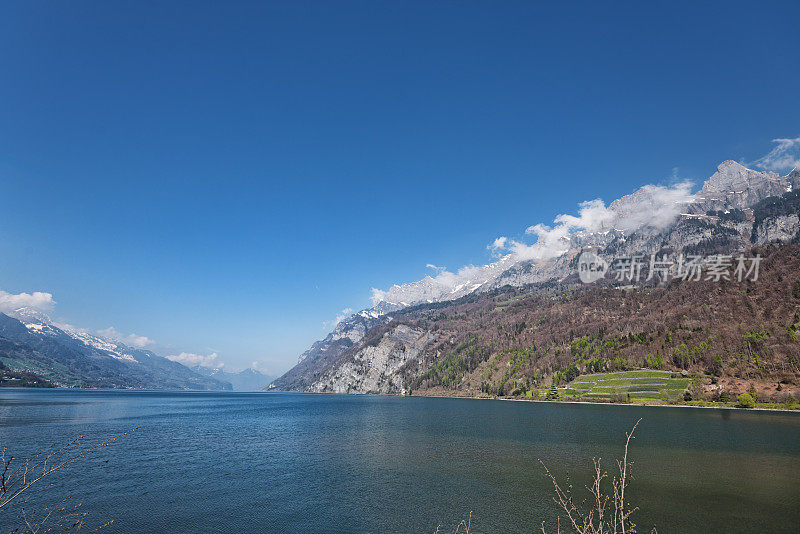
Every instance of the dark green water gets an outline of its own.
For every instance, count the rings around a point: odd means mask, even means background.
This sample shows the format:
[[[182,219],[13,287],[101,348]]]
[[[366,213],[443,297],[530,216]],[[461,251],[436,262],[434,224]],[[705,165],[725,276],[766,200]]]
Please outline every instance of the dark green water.
[[[630,453],[635,461],[630,499],[642,509],[634,515],[644,533],[655,525],[660,533],[800,532],[800,414],[670,408],[361,396],[0,389],[0,444],[21,456],[50,442],[63,442],[80,433],[98,439],[141,425],[141,430],[56,479],[58,486],[44,495],[48,504],[71,492],[96,521],[116,520],[109,532],[376,532],[433,532],[439,523],[449,531],[472,510],[474,532],[537,532],[542,521],[552,524],[556,513],[551,497],[551,487],[536,459],[541,458],[560,476],[568,472],[576,488],[588,481],[592,456],[601,456],[610,471],[623,446],[624,434],[639,417],[643,419]],[[7,531],[13,516],[0,511],[0,531]]]

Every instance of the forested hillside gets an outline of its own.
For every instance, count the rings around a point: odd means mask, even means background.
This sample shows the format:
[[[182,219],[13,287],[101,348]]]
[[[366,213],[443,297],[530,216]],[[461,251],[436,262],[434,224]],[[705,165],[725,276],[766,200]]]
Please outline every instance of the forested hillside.
[[[344,354],[336,367],[350,361],[358,372],[323,375],[317,383],[316,391],[339,391],[341,382],[350,380],[348,391],[363,391],[363,371],[374,363],[364,359],[364,350],[379,348],[401,324],[421,336],[431,336],[424,349],[402,363],[397,372],[400,382],[384,376],[386,388],[379,383],[373,390],[387,392],[398,390],[397,383],[417,394],[494,395],[521,395],[532,388],[565,383],[584,373],[645,368],[679,372],[696,377],[694,395],[711,399],[756,387],[765,398],[799,394],[800,360],[800,248],[796,244],[755,249],[751,253],[764,255],[758,280],[683,281],[676,278],[664,286],[612,287],[585,286],[570,280],[470,295],[454,302],[418,306],[394,313],[389,323],[371,329],[362,341]],[[393,341],[386,351],[390,358],[409,354],[411,346]]]

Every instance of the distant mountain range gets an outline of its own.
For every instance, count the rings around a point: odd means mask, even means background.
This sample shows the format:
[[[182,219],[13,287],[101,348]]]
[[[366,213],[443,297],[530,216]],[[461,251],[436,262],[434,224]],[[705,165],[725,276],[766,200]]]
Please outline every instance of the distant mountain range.
[[[208,390],[233,390],[230,382],[197,372],[179,363],[171,361],[150,351],[133,347],[83,331],[57,326],[44,314],[29,308],[19,308],[9,315],[0,313],[0,360],[6,369],[30,373],[54,385],[66,387],[173,389]]]
[[[561,291],[581,288],[576,275],[577,258],[582,251],[591,251],[606,257],[676,254],[695,255],[729,254],[771,244],[797,242],[800,237],[800,168],[784,176],[750,169],[734,161],[724,161],[696,193],[685,183],[670,187],[646,186],[607,205],[598,200],[582,203],[578,216],[559,215],[552,228],[539,224],[528,231],[539,236],[535,245],[525,245],[503,237],[495,241],[495,249],[502,254],[497,261],[484,266],[468,267],[454,273],[444,271],[415,282],[395,285],[385,291],[374,290],[374,306],[342,320],[326,338],[317,342],[299,358],[297,365],[272,383],[269,389],[297,391],[392,392],[434,382],[422,380],[452,348],[451,344],[469,333],[477,339],[491,337],[484,329],[516,328],[519,339],[526,339],[523,334],[536,326],[522,320],[516,327],[498,319],[496,312],[489,321],[482,315],[495,308],[493,294],[518,300],[526,291],[533,294],[555,286]],[[481,347],[469,343],[464,348],[489,356],[501,346],[513,347],[513,343]],[[467,332],[454,332],[447,327],[455,323],[468,324]],[[559,370],[557,364],[535,371],[553,374]],[[465,307],[465,303],[486,302],[484,307]],[[584,327],[595,328],[587,315]],[[430,319],[442,315],[450,322]],[[470,373],[459,370],[459,380]]]
[[[244,392],[251,391],[259,391],[265,389],[276,377],[267,375],[255,369],[250,368],[237,372],[228,372],[221,369],[214,369],[200,366],[196,366],[191,369],[199,374],[210,377],[219,381],[231,384],[234,391],[240,391]]]

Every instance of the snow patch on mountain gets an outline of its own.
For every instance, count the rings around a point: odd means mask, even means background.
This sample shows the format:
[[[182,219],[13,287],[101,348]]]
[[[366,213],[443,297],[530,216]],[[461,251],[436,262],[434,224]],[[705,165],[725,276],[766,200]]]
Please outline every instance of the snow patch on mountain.
[[[563,214],[556,217],[552,226],[541,224],[530,226],[525,233],[537,237],[532,244],[502,236],[487,247],[500,258],[496,261],[482,266],[468,265],[454,273],[439,267],[436,274],[414,282],[393,285],[387,290],[372,288],[373,310],[394,310],[418,304],[454,300],[476,291],[488,290],[507,283],[520,285],[565,275],[565,262],[558,261],[585,247],[605,248],[611,244],[621,245],[636,237],[627,247],[650,245],[655,246],[657,238],[682,219],[713,220],[706,213],[719,210],[745,210],[767,197],[779,196],[800,185],[800,172],[796,169],[784,177],[772,171],[759,171],[750,169],[730,159],[720,164],[715,172],[696,193],[691,182],[685,181],[669,186],[647,185],[606,205],[600,198],[580,203],[577,215]],[[671,244],[680,245],[680,235],[672,237]]]
[[[526,234],[536,236],[536,241],[531,244],[500,236],[488,248],[501,256],[497,261],[481,266],[465,266],[454,273],[441,268],[435,276],[428,276],[416,282],[395,285],[387,290],[372,289],[372,301],[375,306],[384,303],[405,307],[419,303],[444,301],[457,299],[480,289],[488,289],[495,286],[505,272],[525,262],[544,264],[582,246],[601,246],[645,227],[658,231],[670,226],[695,199],[691,182],[682,182],[670,187],[654,185],[646,185],[633,193],[614,201],[608,206],[600,199],[580,203],[578,215],[563,214],[556,217],[553,226],[538,224],[528,227]]]
[[[93,334],[86,330],[76,328],[70,325],[55,325],[46,313],[31,307],[22,307],[11,311],[9,315],[21,321],[28,330],[36,334],[54,336],[65,334],[83,344],[106,353],[113,358],[131,363],[139,364],[138,360],[125,345],[116,342]]]

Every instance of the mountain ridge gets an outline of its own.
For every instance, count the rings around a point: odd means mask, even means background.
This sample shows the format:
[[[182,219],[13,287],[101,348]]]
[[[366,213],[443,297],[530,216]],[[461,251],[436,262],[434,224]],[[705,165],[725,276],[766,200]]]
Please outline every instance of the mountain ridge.
[[[80,330],[57,326],[42,312],[27,308],[21,308],[13,311],[11,315],[0,313],[0,339],[11,342],[0,354],[0,359],[8,369],[33,373],[59,386],[68,387],[227,390],[232,388],[231,384],[200,375],[180,363],[169,360],[144,349],[130,347],[120,342],[106,339]]]
[[[470,295],[490,292],[508,286],[517,288],[567,280],[574,272],[577,255],[584,250],[592,250],[609,255],[658,254],[677,252],[696,254],[732,253],[752,247],[796,239],[800,226],[798,191],[800,184],[800,170],[795,169],[782,177],[776,173],[750,169],[731,159],[723,162],[697,192],[692,193],[686,183],[671,187],[645,186],[606,205],[599,200],[582,204],[580,216],[559,216],[556,227],[532,227],[540,237],[535,245],[524,246],[492,263],[452,273],[445,272],[406,284],[397,284],[385,291],[375,291],[374,306],[344,320],[324,339],[313,344],[295,367],[273,382],[270,389],[320,390],[319,379],[335,372],[344,354],[356,350],[370,330],[391,323],[393,314],[413,307],[458,301]],[[365,313],[376,315],[368,329],[354,317]],[[335,333],[347,342],[336,344],[331,336]]]

